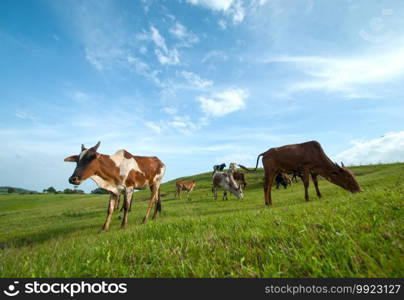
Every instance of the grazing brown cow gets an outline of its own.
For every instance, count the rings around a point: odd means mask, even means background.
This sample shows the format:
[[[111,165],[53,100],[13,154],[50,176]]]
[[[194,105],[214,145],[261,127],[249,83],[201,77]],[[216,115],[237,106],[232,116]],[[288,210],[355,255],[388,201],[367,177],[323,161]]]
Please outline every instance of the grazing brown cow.
[[[227,201],[227,191],[229,191],[239,199],[243,199],[243,192],[240,185],[236,183],[231,172],[228,173],[224,172],[217,172],[215,173],[214,173],[212,178],[213,180],[212,191],[214,195],[215,200],[217,200],[217,190],[218,188],[222,188],[224,189],[223,200],[226,198]]]
[[[237,182],[238,182],[243,185],[243,189],[245,189],[247,185],[247,181],[246,183],[244,173],[235,171],[233,173],[232,171],[233,177]]]
[[[189,199],[189,194],[192,192],[196,185],[196,181],[195,180],[191,181],[187,181],[181,180],[183,181],[177,181],[176,184],[176,189],[175,198],[179,197],[181,200],[181,194],[180,196],[181,191],[185,190],[188,191],[187,194],[187,199]]]
[[[266,205],[272,205],[271,188],[274,178],[278,172],[298,172],[302,174],[302,178],[305,190],[305,201],[309,200],[308,190],[309,182],[309,176],[311,175],[316,191],[318,198],[322,197],[318,187],[317,175],[320,175],[329,181],[353,193],[361,191],[360,187],[351,171],[344,167],[332,162],[324,152],[320,144],[316,141],[310,141],[305,143],[288,145],[276,148],[272,148],[265,152],[260,154],[257,158],[256,170],[258,166],[259,157],[262,157],[265,175],[264,190]]]
[[[143,223],[145,223],[154,204],[155,210],[153,216],[153,220],[161,210],[160,193],[160,184],[165,172],[165,165],[156,157],[135,156],[124,150],[120,150],[112,155],[105,155],[97,152],[100,142],[93,147],[87,150],[83,144],[79,155],[73,155],[64,159],[68,162],[76,162],[77,166],[69,180],[71,184],[78,185],[83,181],[89,178],[95,181],[98,186],[110,192],[110,198],[107,217],[102,230],[108,231],[113,211],[120,194],[124,193],[124,215],[121,226],[123,229],[127,224],[128,212],[131,205],[132,197],[134,190],[141,190],[150,188],[151,192],[151,198]]]

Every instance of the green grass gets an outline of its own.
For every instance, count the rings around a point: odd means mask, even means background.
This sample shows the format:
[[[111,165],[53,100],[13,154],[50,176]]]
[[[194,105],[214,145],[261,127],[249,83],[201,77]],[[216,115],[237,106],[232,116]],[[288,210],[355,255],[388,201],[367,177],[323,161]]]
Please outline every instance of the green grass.
[[[295,184],[289,189],[273,190],[273,207],[264,207],[262,184],[262,170],[256,174],[246,174],[249,183],[243,200],[238,200],[233,196],[227,201],[214,201],[210,192],[211,182],[209,173],[187,178],[197,180],[197,187],[189,200],[174,200],[174,180],[162,186],[163,211],[161,217],[144,225],[139,225],[149,201],[142,200],[149,194],[145,192],[136,192],[127,230],[119,230],[120,221],[115,213],[108,233],[98,234],[105,219],[108,195],[0,195],[0,273],[2,277],[346,277],[404,277],[403,234],[404,164],[385,165],[365,166],[352,168],[365,192],[357,194],[351,194],[323,180],[319,183],[323,199],[316,198],[313,186],[310,186],[311,201],[305,203],[302,183]]]

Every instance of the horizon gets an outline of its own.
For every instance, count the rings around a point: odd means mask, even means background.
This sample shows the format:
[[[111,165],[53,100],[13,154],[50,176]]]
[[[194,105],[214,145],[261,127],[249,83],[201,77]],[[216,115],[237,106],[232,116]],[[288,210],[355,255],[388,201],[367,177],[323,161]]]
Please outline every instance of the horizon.
[[[99,153],[112,154],[122,148],[135,155],[157,156],[168,166],[163,182],[211,171],[214,164],[236,162],[247,166],[254,165],[258,154],[270,148],[313,140],[319,141],[327,155],[334,161],[342,161],[347,165],[359,165],[404,162],[403,96],[404,92],[404,3],[397,1],[342,1],[325,3],[318,0],[291,1],[262,0],[94,1],[23,1],[0,1],[0,53],[1,81],[0,136],[2,140],[0,185],[41,191],[53,185],[58,191],[74,187],[67,182],[76,164],[63,162],[65,157],[79,153],[81,144],[90,147],[101,141]],[[97,187],[91,179],[77,187],[88,193]]]

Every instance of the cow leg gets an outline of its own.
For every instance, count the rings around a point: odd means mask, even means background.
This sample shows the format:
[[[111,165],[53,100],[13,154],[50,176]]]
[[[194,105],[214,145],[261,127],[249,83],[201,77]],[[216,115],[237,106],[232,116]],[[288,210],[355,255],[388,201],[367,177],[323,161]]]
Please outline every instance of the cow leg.
[[[151,210],[153,206],[158,199],[158,188],[156,188],[156,184],[152,184],[154,185],[150,186],[151,192],[151,199],[148,206],[145,217],[143,219],[142,224],[145,224],[147,220]]]
[[[303,174],[302,179],[304,185],[305,193],[305,200],[308,201],[309,201],[309,195],[308,191],[309,185],[309,171],[305,170]]]
[[[268,205],[272,205],[271,189],[273,184],[273,181],[276,175],[276,172],[270,171],[269,170],[265,177],[264,191],[265,197],[265,205],[270,206]]]
[[[132,188],[128,188],[125,190],[123,206],[124,210],[124,214],[123,219],[121,225],[121,229],[123,229],[127,226],[128,212],[130,211],[130,207],[132,198],[133,190]]]
[[[225,200],[225,197],[227,201],[228,200],[227,193],[227,191],[224,191],[223,196],[223,200]]]
[[[161,205],[160,200],[161,202],[160,195],[160,189],[158,186],[157,193],[157,201],[156,201],[154,213],[152,217],[153,221],[156,217],[158,212],[161,212]]]
[[[318,198],[321,198],[322,196],[319,190],[318,186],[318,182],[317,177],[318,175],[314,173],[311,173],[311,175],[315,188]]]
[[[129,212],[131,212],[131,208],[133,200],[133,189],[131,195],[131,196],[129,200]]]
[[[175,195],[175,199],[177,199],[179,197],[180,193],[179,187],[177,185]]]
[[[120,196],[119,195],[117,201],[115,201],[115,205],[114,209],[115,211],[119,209],[120,200]]]
[[[109,229],[110,224],[113,212],[115,207],[115,203],[119,195],[113,194],[115,193],[110,193],[110,198],[108,207],[106,220],[103,226],[102,230],[103,232],[107,232]]]
[[[212,192],[214,195],[214,200],[217,200],[217,190],[215,186],[212,187]]]

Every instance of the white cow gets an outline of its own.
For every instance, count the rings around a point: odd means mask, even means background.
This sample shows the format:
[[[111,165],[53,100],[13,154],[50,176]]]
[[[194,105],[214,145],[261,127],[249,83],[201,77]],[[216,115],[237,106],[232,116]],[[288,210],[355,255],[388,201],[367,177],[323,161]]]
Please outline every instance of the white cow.
[[[233,175],[230,171],[229,173],[223,172],[216,172],[212,177],[213,180],[212,191],[214,195],[215,200],[217,200],[217,189],[220,188],[224,189],[223,200],[226,198],[227,201],[227,195],[227,191],[229,191],[239,199],[243,199],[243,192],[240,185],[234,180]]]

